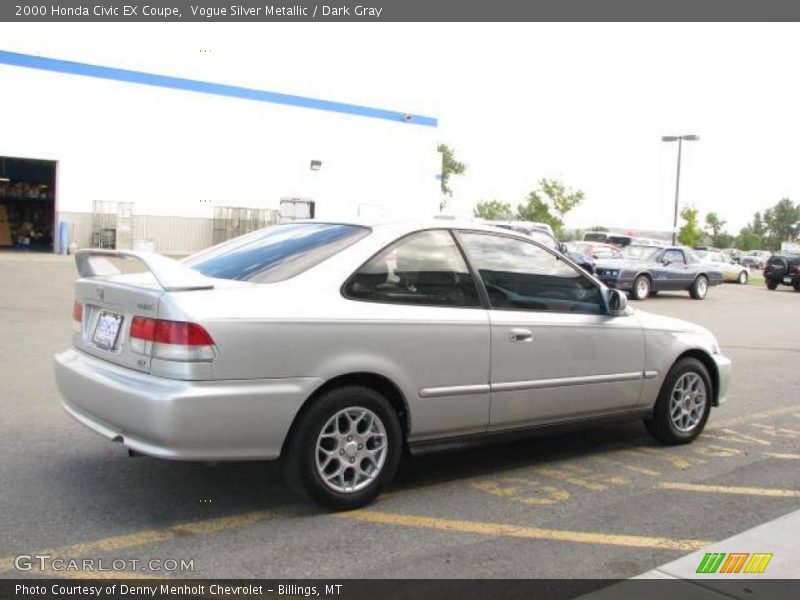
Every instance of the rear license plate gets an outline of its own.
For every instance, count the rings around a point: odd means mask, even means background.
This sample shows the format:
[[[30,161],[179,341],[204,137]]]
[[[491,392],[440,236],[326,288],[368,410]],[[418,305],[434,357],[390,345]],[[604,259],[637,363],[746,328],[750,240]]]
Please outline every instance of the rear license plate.
[[[117,314],[103,311],[99,315],[92,339],[94,344],[106,350],[113,350],[116,344],[123,318],[122,316]]]
[[[792,283],[792,278],[790,277],[784,277],[783,279],[783,283],[788,285]]]

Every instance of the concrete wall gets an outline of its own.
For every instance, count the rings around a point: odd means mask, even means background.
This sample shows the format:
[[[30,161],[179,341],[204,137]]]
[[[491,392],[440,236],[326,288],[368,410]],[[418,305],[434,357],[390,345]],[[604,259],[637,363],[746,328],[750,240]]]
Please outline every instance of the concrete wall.
[[[187,255],[213,245],[213,219],[200,217],[182,217],[151,215],[134,215],[132,238],[136,240],[149,240],[154,242],[156,251],[164,254]],[[62,212],[58,214],[58,220],[67,222],[70,229],[70,240],[76,242],[80,248],[91,247],[92,213]]]

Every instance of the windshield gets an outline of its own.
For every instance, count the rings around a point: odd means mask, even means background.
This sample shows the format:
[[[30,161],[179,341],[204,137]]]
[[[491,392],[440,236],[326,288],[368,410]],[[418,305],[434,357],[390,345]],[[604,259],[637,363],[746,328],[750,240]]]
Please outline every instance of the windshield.
[[[288,279],[306,270],[328,258],[367,235],[370,230],[364,227],[341,224],[311,223],[290,223],[266,228],[228,241],[185,259],[184,264],[209,277],[266,283]]]
[[[628,246],[621,250],[623,258],[634,260],[650,260],[654,258],[656,254],[662,250],[658,247],[642,246]]]

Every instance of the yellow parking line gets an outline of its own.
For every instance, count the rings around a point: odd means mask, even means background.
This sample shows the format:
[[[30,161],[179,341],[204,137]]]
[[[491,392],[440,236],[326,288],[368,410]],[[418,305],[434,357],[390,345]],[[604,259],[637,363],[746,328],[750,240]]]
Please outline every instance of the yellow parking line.
[[[369,510],[359,510],[335,515],[339,517],[364,522],[463,533],[518,538],[629,547],[666,549],[690,552],[704,547],[712,543],[704,540],[678,539],[632,535],[623,535],[576,531],[548,529],[499,523],[458,520],[391,513]]]
[[[658,487],[667,490],[692,492],[713,493],[770,497],[800,498],[800,490],[749,487],[739,486],[708,485],[673,482],[661,482]]]
[[[733,430],[725,428],[721,428],[710,432],[704,432],[702,436],[720,440],[746,444],[753,443],[761,445],[771,445],[771,442],[758,438]],[[722,435],[716,431],[722,432]]]
[[[246,514],[215,518],[180,524],[160,529],[145,530],[61,547],[32,553],[38,555],[49,555],[54,557],[75,558],[127,548],[147,545],[190,535],[205,535],[228,529],[245,527],[265,519],[279,515],[273,511],[255,511]],[[0,572],[13,570],[15,557],[0,558]]]
[[[798,409],[796,405],[792,407],[786,407],[738,417],[733,418],[720,422],[714,423],[714,428],[721,427],[728,427],[743,424],[748,424],[755,420],[795,413]]]
[[[643,457],[647,458],[652,457],[660,459],[670,463],[676,468],[682,470],[691,468],[696,464],[701,464],[706,462],[704,460],[694,457],[683,457],[676,455],[665,449],[657,449],[641,447],[630,450],[620,450],[619,452],[623,454],[639,457]]]
[[[765,452],[764,455],[774,458],[792,460],[800,460],[800,454],[795,454],[773,453],[769,453]]]
[[[624,462],[600,456],[591,457],[591,458],[602,463],[621,467],[634,472],[654,477],[660,476],[660,472],[649,468],[628,464]]]

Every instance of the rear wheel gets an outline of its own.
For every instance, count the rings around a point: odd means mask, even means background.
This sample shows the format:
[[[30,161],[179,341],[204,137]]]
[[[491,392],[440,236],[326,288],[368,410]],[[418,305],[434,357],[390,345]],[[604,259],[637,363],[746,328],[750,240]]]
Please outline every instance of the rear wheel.
[[[301,419],[289,443],[285,463],[286,477],[293,488],[306,494],[318,504],[334,510],[349,510],[368,505],[393,478],[398,466],[402,448],[402,431],[397,414],[389,402],[375,390],[360,386],[348,386],[328,391],[318,398]]]
[[[705,366],[695,358],[687,357],[677,362],[668,373],[660,392],[651,419],[645,421],[646,428],[653,437],[664,444],[673,445],[689,443],[699,435],[704,428],[709,416],[713,394],[711,379]]]
[[[740,272],[740,273],[737,280],[739,284],[743,285],[747,283],[748,279],[748,275],[747,271],[744,270]]]
[[[694,299],[700,300],[704,299],[707,293],[708,289],[708,279],[703,275],[699,275],[695,280],[692,285],[690,289],[690,296]]]
[[[776,280],[768,279],[767,278],[766,285],[769,290],[776,290],[778,285],[778,283]]]
[[[650,280],[646,275],[640,275],[635,278],[631,292],[631,298],[638,301],[644,300],[649,296],[651,287]]]

